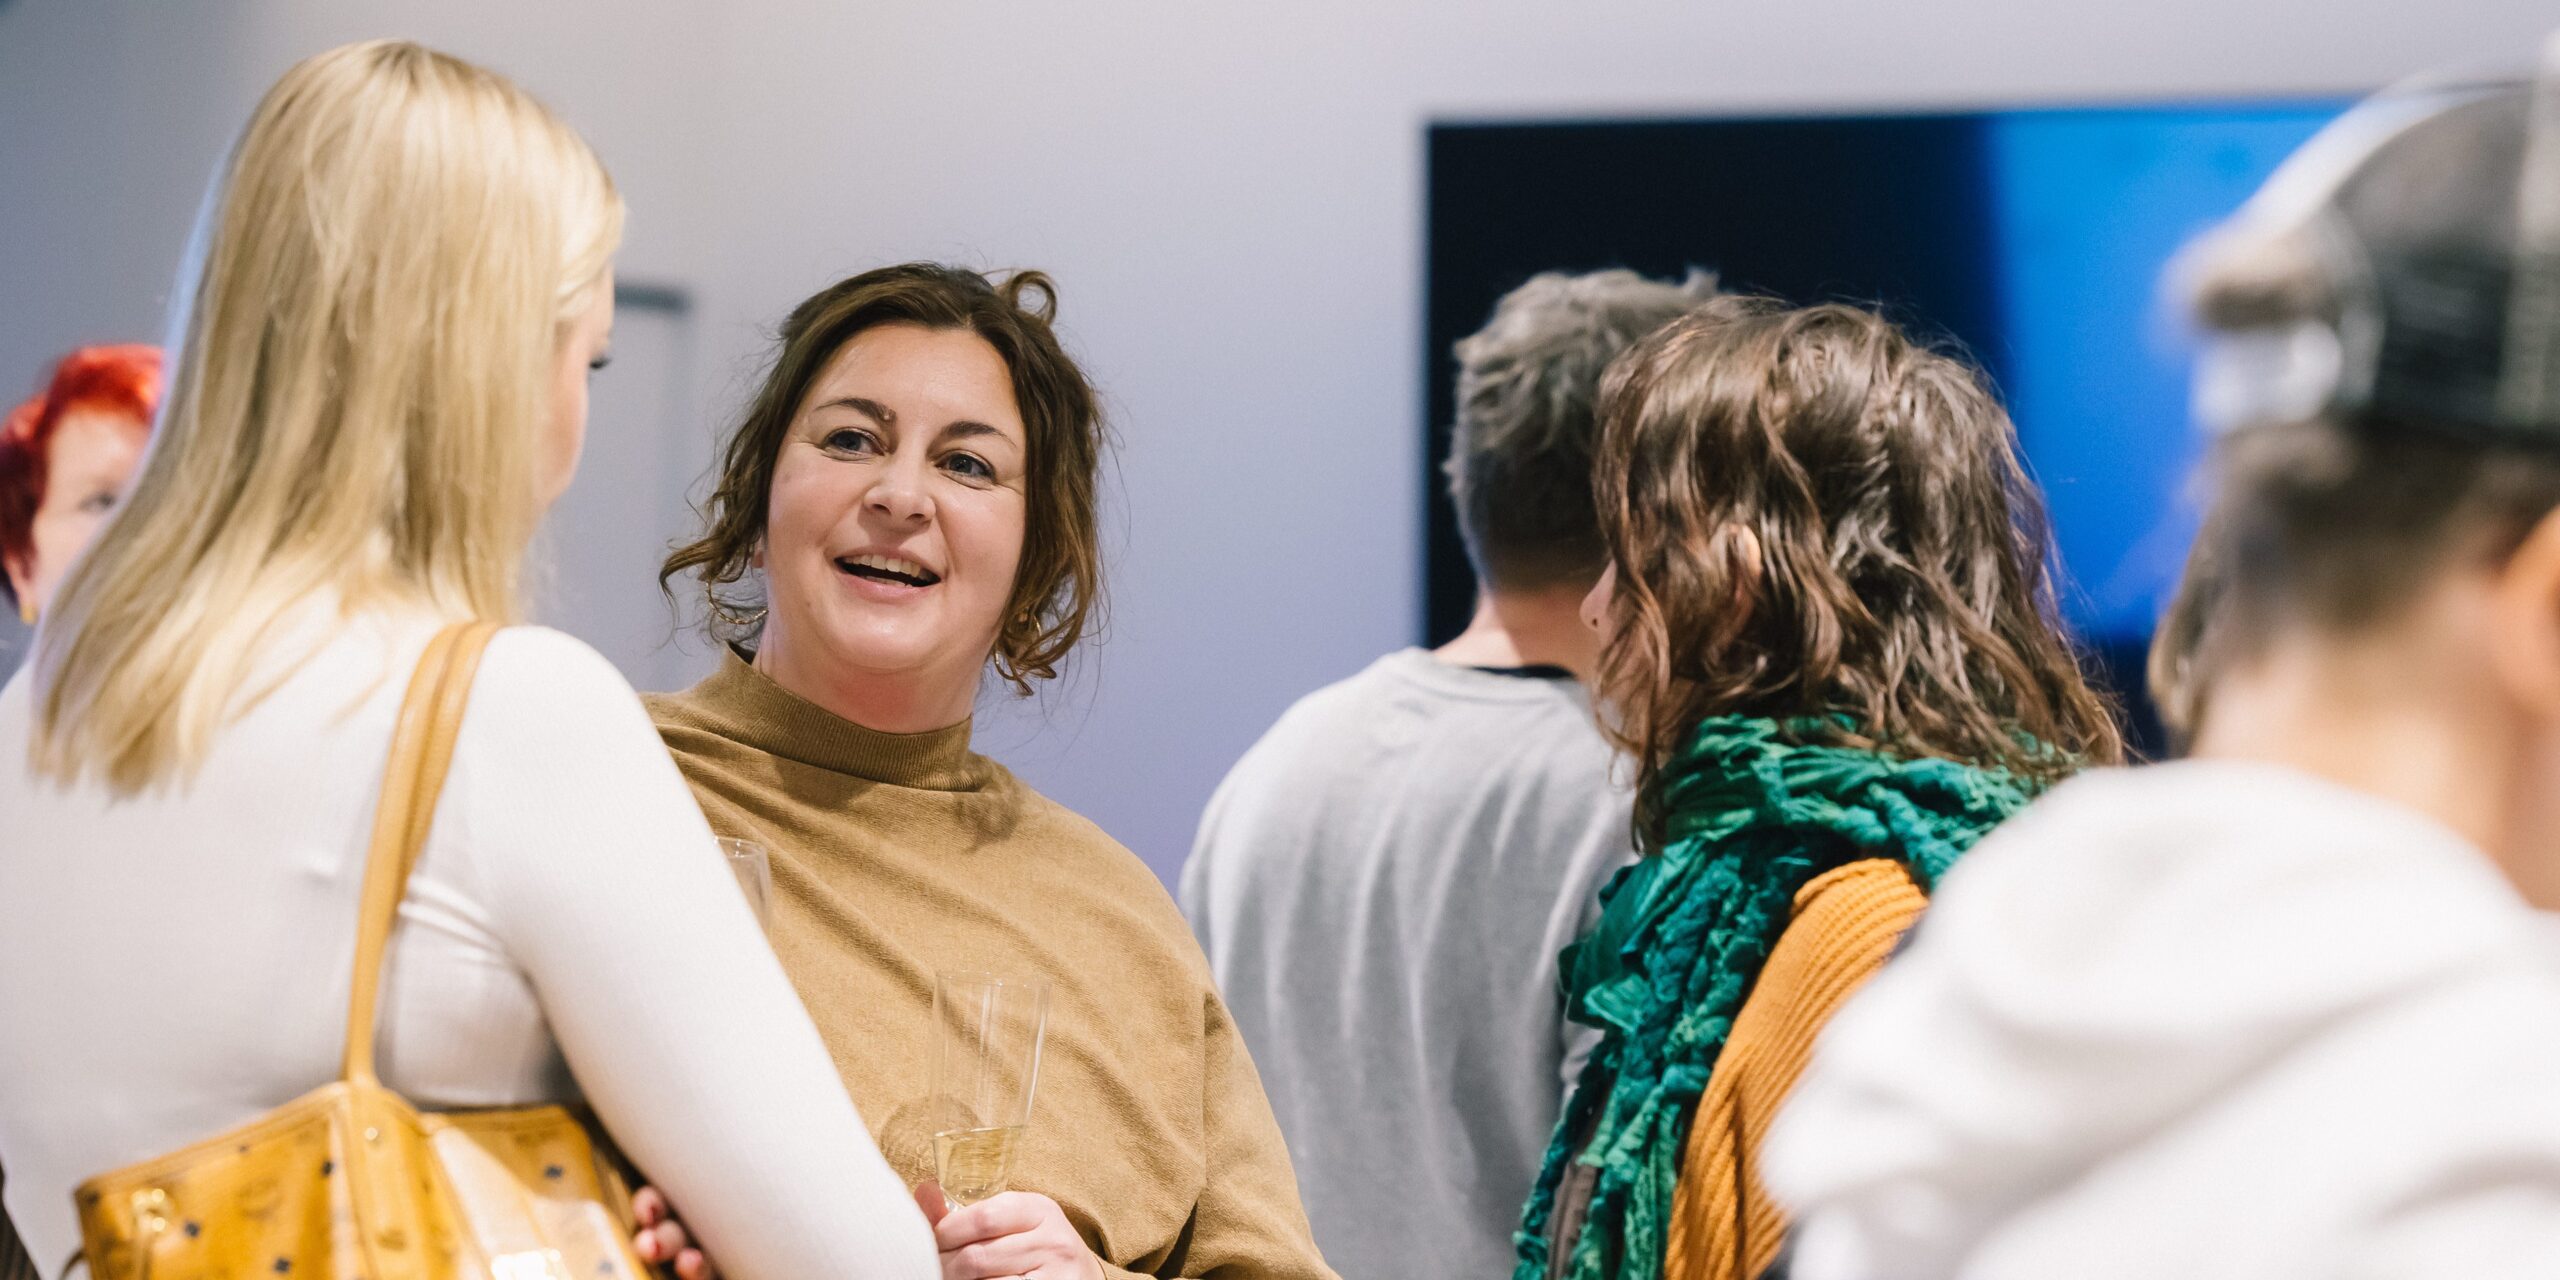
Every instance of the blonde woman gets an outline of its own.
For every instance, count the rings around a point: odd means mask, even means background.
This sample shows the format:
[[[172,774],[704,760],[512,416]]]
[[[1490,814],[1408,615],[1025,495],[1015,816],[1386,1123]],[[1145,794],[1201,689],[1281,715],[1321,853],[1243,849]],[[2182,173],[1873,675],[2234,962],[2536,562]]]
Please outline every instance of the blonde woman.
[[[621,205],[608,176],[577,134],[501,77],[408,43],[376,42],[329,51],[289,71],[253,115],[198,237],[200,264],[162,426],[134,492],[59,593],[28,668],[0,694],[0,911],[0,1142],[9,1208],[38,1257],[63,1257],[77,1244],[70,1191],[82,1179],[239,1124],[335,1076],[367,824],[404,680],[431,633],[457,619],[516,620],[520,562],[541,511],[568,483],[584,430],[587,373],[606,348]],[[392,950],[380,1033],[386,1080],[426,1106],[449,1107],[585,1098],[736,1276],[924,1277],[937,1271],[931,1237],[834,1076],[828,1056],[712,848],[712,837],[630,689],[598,655],[562,634],[515,626],[491,644]]]

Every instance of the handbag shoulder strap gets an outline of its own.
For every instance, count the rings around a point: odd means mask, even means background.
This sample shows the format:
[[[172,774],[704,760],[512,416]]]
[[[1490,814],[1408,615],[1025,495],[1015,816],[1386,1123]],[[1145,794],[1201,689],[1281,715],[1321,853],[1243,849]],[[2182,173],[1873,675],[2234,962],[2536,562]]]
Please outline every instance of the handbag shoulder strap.
[[[364,1085],[378,1085],[374,1059],[375,1019],[384,956],[409,875],[426,839],[481,656],[498,627],[489,623],[459,623],[443,628],[428,644],[407,689],[392,738],[367,855],[341,1078]]]

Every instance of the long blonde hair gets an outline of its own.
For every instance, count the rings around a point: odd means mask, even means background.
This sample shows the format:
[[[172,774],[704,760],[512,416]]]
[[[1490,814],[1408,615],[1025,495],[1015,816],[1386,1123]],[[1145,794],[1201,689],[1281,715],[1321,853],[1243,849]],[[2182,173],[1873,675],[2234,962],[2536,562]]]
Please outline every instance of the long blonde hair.
[[[222,725],[268,690],[249,686],[295,606],[334,593],[340,608],[416,607],[455,619],[515,620],[522,556],[542,512],[536,471],[558,341],[603,285],[621,233],[622,206],[608,173],[577,133],[517,86],[490,71],[404,41],[374,41],[333,49],[294,66],[258,105],[203,213],[191,262],[200,261],[161,425],[133,493],[65,584],[37,644],[35,769],[67,783],[95,773],[123,793],[192,771]]]

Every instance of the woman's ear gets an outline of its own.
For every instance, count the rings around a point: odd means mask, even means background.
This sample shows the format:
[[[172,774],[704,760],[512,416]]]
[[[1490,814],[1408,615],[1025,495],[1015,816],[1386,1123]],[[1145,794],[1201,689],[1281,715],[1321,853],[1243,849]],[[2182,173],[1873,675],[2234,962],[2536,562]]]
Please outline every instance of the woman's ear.
[[[2553,510],[2536,523],[2514,553],[2497,569],[2492,596],[2489,643],[2491,663],[2498,681],[2517,702],[2537,717],[2560,722],[2560,509]]]
[[[1763,543],[1749,526],[1729,520],[1717,526],[1697,555],[1711,576],[1721,572],[1725,580],[1725,606],[1712,619],[1699,652],[1703,656],[1717,655],[1737,637],[1744,633],[1764,595],[1766,567]]]
[[[1617,576],[1617,569],[1614,559],[1604,566],[1600,576],[1585,595],[1578,608],[1578,618],[1585,627],[1596,634],[1606,632],[1608,614],[1613,602]]]
[[[1765,567],[1761,560],[1761,547],[1757,533],[1751,531],[1751,525],[1726,525],[1714,535],[1725,544],[1725,556],[1733,556],[1733,604],[1747,604],[1759,598],[1759,580]]]
[[[767,566],[766,546],[764,537],[760,534],[754,542],[748,557],[748,567],[762,572]]]
[[[1714,544],[1727,560],[1731,583],[1730,605],[1737,619],[1735,629],[1739,630],[1740,622],[1748,617],[1761,597],[1765,571],[1764,549],[1754,530],[1741,523],[1727,523],[1717,531]]]

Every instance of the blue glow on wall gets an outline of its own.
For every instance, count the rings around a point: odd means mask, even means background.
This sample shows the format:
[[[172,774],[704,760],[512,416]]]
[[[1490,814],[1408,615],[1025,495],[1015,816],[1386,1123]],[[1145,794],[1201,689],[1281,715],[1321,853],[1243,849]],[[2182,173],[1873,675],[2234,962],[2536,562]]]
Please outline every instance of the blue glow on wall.
[[[2188,344],[2172,301],[2160,293],[2161,272],[2180,247],[2241,204],[2286,156],[2337,113],[2327,105],[2235,109],[2119,109],[2006,113],[1988,116],[1982,136],[1994,229],[1989,265],[1996,276],[1998,332],[1992,358],[2036,476],[2049,495],[2069,584],[2067,607],[2083,632],[2105,636],[2147,636],[2173,587],[2196,521],[2188,482],[2201,448],[2187,406]]]

